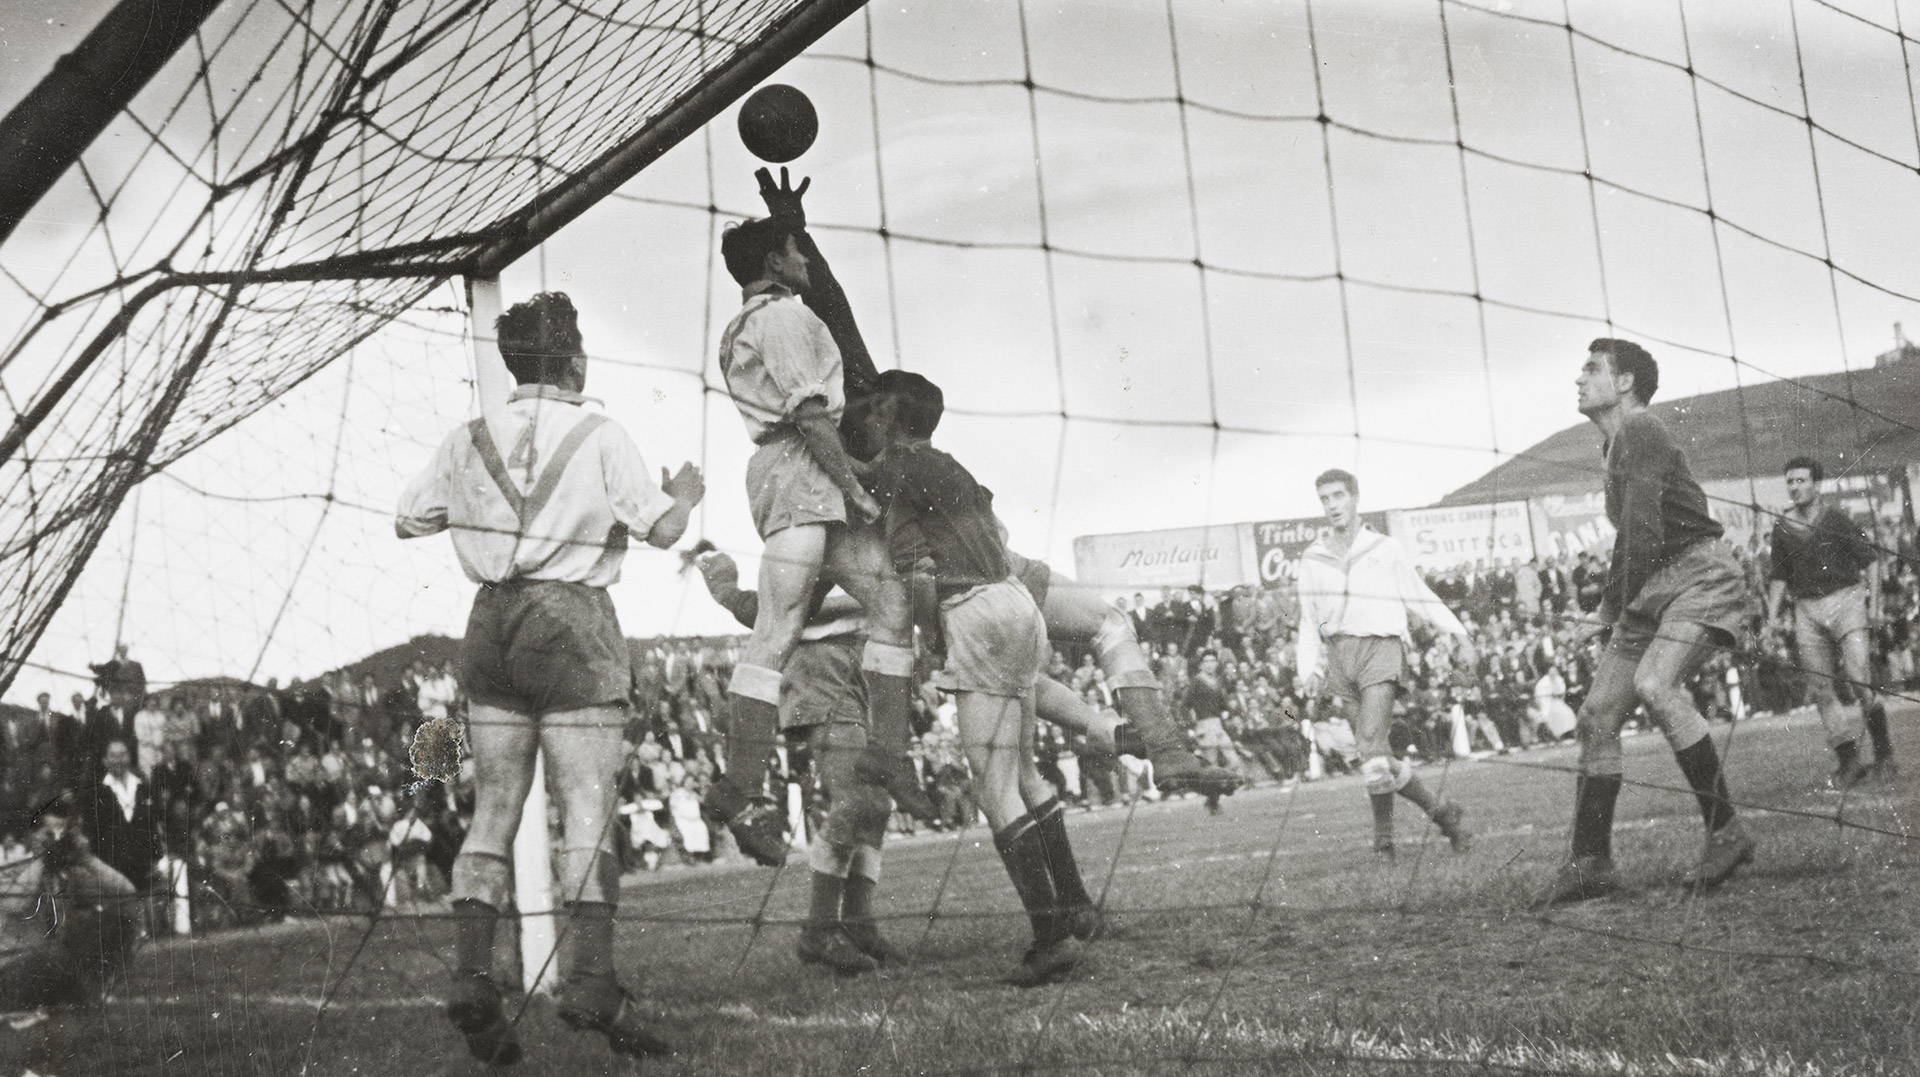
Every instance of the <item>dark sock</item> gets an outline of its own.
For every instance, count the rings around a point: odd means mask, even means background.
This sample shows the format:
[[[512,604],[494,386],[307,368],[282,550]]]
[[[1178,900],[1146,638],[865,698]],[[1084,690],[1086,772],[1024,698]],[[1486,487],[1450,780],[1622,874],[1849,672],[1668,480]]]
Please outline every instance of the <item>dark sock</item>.
[[[1893,752],[1890,736],[1887,713],[1884,704],[1876,700],[1873,704],[1864,709],[1864,718],[1877,761],[1884,761],[1892,758]]]
[[[1400,795],[1406,798],[1430,816],[1440,807],[1439,801],[1420,781],[1415,775],[1398,791]]]
[[[1834,746],[1834,752],[1836,756],[1839,769],[1845,771],[1852,769],[1859,764],[1857,745],[1855,741],[1846,741]]]
[[[1393,840],[1394,793],[1389,793],[1369,794],[1373,814],[1375,845],[1390,845]]]
[[[914,682],[908,677],[886,675],[867,670],[863,673],[868,696],[871,743],[891,751],[904,752],[911,741],[910,701]]]
[[[1696,797],[1708,833],[1716,832],[1733,819],[1734,811],[1719,759],[1710,737],[1702,737],[1698,742],[1676,753],[1676,759]]]
[[[850,874],[843,882],[840,916],[844,921],[854,923],[869,923],[873,920],[872,899],[877,885],[875,881],[856,874]]]
[[[1071,848],[1064,819],[1064,810],[1059,800],[1055,797],[1034,810],[1035,828],[1039,834],[1054,889],[1061,905],[1066,908],[1093,905],[1093,900],[1086,888]]]
[[[1167,760],[1191,755],[1191,749],[1175,725],[1159,688],[1126,687],[1114,690],[1115,704],[1145,750],[1145,758]]]
[[[847,889],[848,879],[824,872],[814,871],[811,875],[810,904],[808,918],[808,929],[828,928],[837,925],[841,919],[843,898]]]
[[[1128,755],[1143,759],[1147,758],[1147,748],[1137,729],[1132,723],[1122,722],[1115,727],[1113,733],[1116,755]]]
[[[565,982],[602,981],[610,984],[614,979],[612,960],[615,905],[602,902],[571,902],[564,905],[569,917],[566,964],[562,971]]]
[[[727,778],[742,793],[749,796],[759,793],[764,783],[768,760],[775,750],[778,724],[778,705],[735,693],[730,699],[731,718],[725,741],[725,766]]]
[[[495,907],[473,899],[461,899],[451,903],[455,926],[456,966],[460,971],[490,975],[493,965],[493,951],[499,914]]]
[[[1577,779],[1575,813],[1572,838],[1572,856],[1576,858],[1586,857],[1611,858],[1611,831],[1616,800],[1622,785],[1622,777],[1618,775],[1582,775]]]
[[[994,841],[1014,888],[1030,918],[1036,948],[1046,948],[1060,941],[1064,936],[1056,909],[1056,899],[1043,845],[1036,824],[1030,815],[1025,815],[994,835]]]

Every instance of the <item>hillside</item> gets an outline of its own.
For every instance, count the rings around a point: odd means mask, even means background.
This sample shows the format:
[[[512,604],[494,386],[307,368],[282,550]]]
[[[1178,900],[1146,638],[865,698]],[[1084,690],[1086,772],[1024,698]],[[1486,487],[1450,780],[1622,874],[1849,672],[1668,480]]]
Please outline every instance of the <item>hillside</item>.
[[[1920,347],[1908,342],[1899,351],[1886,353],[1873,368],[1761,384],[1655,403],[1651,406],[1685,446],[1696,477],[1704,481],[1774,473],[1790,457],[1805,453],[1823,460],[1830,475],[1857,468],[1884,469],[1920,462]],[[1584,493],[1600,489],[1600,435],[1591,424],[1583,422],[1552,435],[1440,500],[1442,505],[1470,504],[1531,495]]]

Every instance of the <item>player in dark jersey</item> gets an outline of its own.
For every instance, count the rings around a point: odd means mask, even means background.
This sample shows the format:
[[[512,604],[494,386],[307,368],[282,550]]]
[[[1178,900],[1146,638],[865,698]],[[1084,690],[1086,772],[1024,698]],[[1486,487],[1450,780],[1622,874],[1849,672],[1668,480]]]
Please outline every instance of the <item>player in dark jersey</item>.
[[[1857,524],[1841,509],[1823,502],[1818,487],[1824,472],[1819,461],[1802,455],[1786,462],[1784,473],[1790,506],[1777,520],[1772,532],[1767,610],[1769,625],[1782,626],[1786,597],[1793,598],[1791,635],[1838,766],[1830,781],[1839,790],[1856,786],[1870,774],[1860,757],[1857,742],[1862,733],[1871,733],[1877,769],[1892,772],[1892,750],[1885,711],[1872,689],[1871,632],[1879,591],[1879,567],[1876,552]],[[1835,650],[1843,674],[1857,703],[1843,703],[1836,690]]]
[[[923,376],[891,370],[879,378],[879,392],[866,417],[866,434],[885,449],[874,459],[868,480],[884,510],[881,519],[896,566],[917,587],[924,578],[939,606],[939,625],[944,644],[943,686],[955,692],[960,736],[973,776],[974,795],[993,830],[996,849],[1031,920],[1034,942],[1010,980],[1027,987],[1055,980],[1071,971],[1082,954],[1080,943],[1099,935],[1102,921],[1084,885],[1069,844],[1062,805],[1035,765],[1034,689],[1049,650],[1042,615],[1023,585],[1012,575],[989,494],[961,464],[928,443],[944,409],[941,391]]]
[[[809,846],[811,910],[795,950],[801,961],[848,975],[872,971],[898,956],[879,932],[873,917],[872,900],[881,875],[882,847],[892,806],[887,790],[862,772],[857,763],[868,742],[867,700],[860,666],[866,622],[858,604],[840,592],[829,592],[817,603],[785,668],[780,705],[780,726],[791,747],[804,742],[829,806]],[[738,567],[726,553],[708,552],[696,560],[712,598],[749,628],[757,615],[758,593],[738,587]]]
[[[1165,792],[1196,791],[1214,801],[1235,791],[1245,780],[1230,768],[1206,765],[1194,752],[1178,727],[1129,618],[1098,595],[1044,563],[1007,550],[1010,567],[1041,609],[1050,640],[1088,647],[1096,657],[1123,721],[1117,725],[1102,721],[1069,691],[1054,692],[1043,684],[1039,717],[1088,736],[1108,750],[1151,760],[1155,785]],[[783,167],[778,185],[765,167],[755,173],[770,216],[789,222],[796,246],[808,264],[808,280],[799,297],[828,328],[842,358],[845,411],[841,440],[854,458],[867,459],[878,447],[866,444],[861,418],[881,376],[859,330],[848,299],[825,258],[806,232],[802,197],[810,181],[793,188]]]
[[[1744,619],[1746,584],[1681,450],[1647,405],[1658,386],[1658,364],[1643,348],[1628,341],[1603,338],[1594,340],[1577,381],[1579,408],[1603,433],[1606,464],[1605,504],[1618,533],[1601,606],[1580,621],[1577,643],[1605,630],[1612,631],[1588,696],[1579,711],[1580,765],[1570,859],[1558,871],[1546,899],[1548,904],[1595,898],[1619,887],[1611,851],[1612,810],[1622,783],[1621,725],[1641,704],[1663,729],[1699,805],[1707,833],[1703,853],[1688,880],[1696,889],[1717,886],[1752,859],[1755,843],[1734,812],[1717,753],[1686,682],[1715,651],[1735,646]]]

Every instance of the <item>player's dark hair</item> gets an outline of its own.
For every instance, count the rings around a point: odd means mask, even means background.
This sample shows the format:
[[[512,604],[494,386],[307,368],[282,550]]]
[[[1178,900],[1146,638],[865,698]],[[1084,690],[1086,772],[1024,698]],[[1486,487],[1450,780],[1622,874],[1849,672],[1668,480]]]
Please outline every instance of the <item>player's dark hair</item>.
[[[1659,385],[1659,369],[1656,360],[1641,346],[1629,341],[1613,338],[1597,338],[1590,343],[1588,351],[1608,354],[1615,374],[1627,374],[1633,377],[1633,393],[1643,405],[1650,403]]]
[[[1314,486],[1316,490],[1325,485],[1338,484],[1343,485],[1351,495],[1357,498],[1358,494],[1358,487],[1357,478],[1351,473],[1343,469],[1333,468],[1322,473],[1315,479]]]
[[[1801,455],[1788,460],[1783,467],[1783,474],[1797,470],[1808,470],[1813,481],[1817,483],[1824,479],[1824,469],[1820,461],[1812,457]]]
[[[794,229],[791,221],[777,217],[745,220],[727,228],[721,236],[721,255],[729,273],[737,283],[744,287],[765,278],[765,260],[768,255],[782,249]]]
[[[937,428],[944,413],[944,394],[938,386],[923,375],[903,370],[890,370],[881,373],[877,382],[878,391],[894,398],[897,402],[896,418],[904,432],[915,438],[929,438]]]
[[[577,323],[577,314],[568,296],[559,292],[543,292],[511,307],[496,318],[494,325],[497,342],[507,369],[519,384],[552,383],[559,380],[575,358],[583,354],[582,338]]]

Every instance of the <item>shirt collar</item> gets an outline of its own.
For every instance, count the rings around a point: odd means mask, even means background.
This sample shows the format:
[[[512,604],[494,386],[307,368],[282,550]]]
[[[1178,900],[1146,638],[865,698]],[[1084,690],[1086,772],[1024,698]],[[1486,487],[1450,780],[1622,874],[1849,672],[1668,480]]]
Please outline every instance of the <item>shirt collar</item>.
[[[575,405],[581,405],[588,402],[601,403],[598,399],[551,385],[540,383],[517,386],[508,397],[509,403],[530,399],[550,400]]]
[[[789,288],[772,280],[761,280],[748,285],[743,288],[743,301],[748,300],[762,294],[769,294],[774,298],[782,298],[796,294]]]

